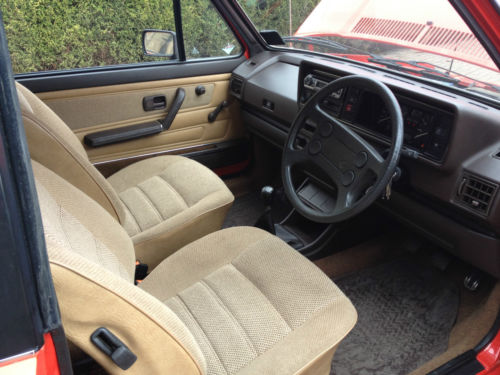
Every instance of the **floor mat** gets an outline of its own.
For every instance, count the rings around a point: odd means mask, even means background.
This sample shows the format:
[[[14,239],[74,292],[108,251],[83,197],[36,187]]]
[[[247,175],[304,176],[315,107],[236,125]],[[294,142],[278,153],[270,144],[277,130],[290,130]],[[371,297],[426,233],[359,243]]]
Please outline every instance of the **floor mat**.
[[[418,265],[406,259],[386,263],[334,281],[351,300],[358,312],[358,322],[354,329],[340,344],[333,358],[331,375],[400,375],[407,374],[447,349],[450,332],[456,318],[459,304],[459,289],[436,270]]]
[[[253,226],[263,213],[265,208],[265,204],[261,201],[259,192],[245,194],[235,199],[235,200],[223,224],[223,228],[226,228],[236,226]]]

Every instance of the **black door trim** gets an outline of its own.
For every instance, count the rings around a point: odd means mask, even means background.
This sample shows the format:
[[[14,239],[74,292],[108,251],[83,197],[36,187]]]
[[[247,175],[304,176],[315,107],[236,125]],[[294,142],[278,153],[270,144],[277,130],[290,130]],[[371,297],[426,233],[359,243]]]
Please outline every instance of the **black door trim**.
[[[235,58],[192,60],[185,62],[153,64],[144,65],[142,64],[108,67],[100,69],[84,69],[16,75],[15,79],[33,92],[44,92],[122,84],[172,79],[228,73],[232,72],[236,67],[247,59],[243,56],[239,56]]]
[[[12,75],[12,71],[4,29],[0,13],[0,161],[0,247],[0,278],[3,286],[0,290],[0,299],[4,308],[0,309],[0,328],[2,335],[0,346],[0,359],[11,356],[37,351],[44,343],[43,335],[49,332],[53,335],[59,367],[61,374],[72,374],[69,352],[67,347],[55,292],[53,285],[45,243],[42,222],[31,164],[19,107],[17,95]]]

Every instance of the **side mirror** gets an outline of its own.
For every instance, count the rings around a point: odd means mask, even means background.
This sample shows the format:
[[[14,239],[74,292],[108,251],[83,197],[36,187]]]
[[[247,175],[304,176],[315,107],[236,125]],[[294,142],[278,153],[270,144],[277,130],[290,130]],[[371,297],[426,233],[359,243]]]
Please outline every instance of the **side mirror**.
[[[145,56],[160,57],[164,57],[174,59],[177,57],[177,53],[176,38],[175,33],[171,31],[161,30],[155,30],[147,29],[143,31],[142,36],[143,52]]]

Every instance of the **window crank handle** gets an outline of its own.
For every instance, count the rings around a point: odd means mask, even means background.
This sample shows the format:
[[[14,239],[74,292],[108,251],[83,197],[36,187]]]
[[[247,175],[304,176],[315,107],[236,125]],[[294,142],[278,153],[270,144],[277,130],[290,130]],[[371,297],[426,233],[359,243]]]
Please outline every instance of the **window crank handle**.
[[[229,106],[229,102],[226,100],[224,100],[208,115],[208,121],[210,122],[214,122],[221,111],[225,108]]]

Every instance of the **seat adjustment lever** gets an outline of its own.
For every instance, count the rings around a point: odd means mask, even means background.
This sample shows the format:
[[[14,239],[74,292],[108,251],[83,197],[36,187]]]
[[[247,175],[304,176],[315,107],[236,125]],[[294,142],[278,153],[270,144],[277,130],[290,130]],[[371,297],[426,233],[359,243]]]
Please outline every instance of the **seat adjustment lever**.
[[[132,366],[137,359],[137,356],[119,339],[105,327],[99,327],[91,336],[91,342],[99,348],[103,352],[110,357],[113,362],[119,367],[124,370],[126,370]]]

